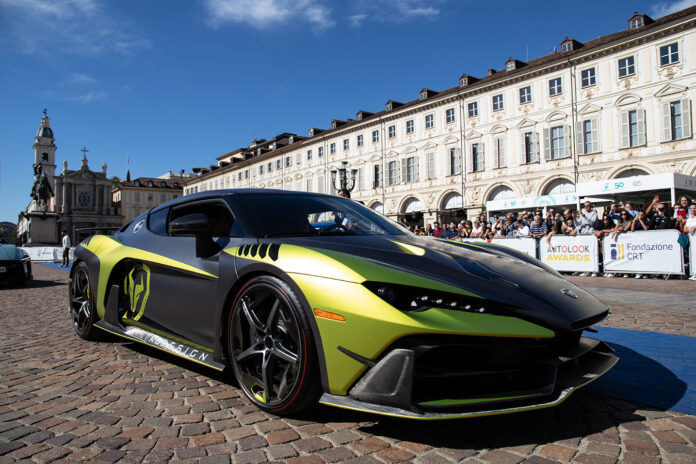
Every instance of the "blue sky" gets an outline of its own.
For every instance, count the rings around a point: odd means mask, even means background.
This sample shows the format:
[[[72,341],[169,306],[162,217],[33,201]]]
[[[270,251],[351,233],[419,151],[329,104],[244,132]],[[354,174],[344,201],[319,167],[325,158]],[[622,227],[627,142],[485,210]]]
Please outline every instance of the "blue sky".
[[[32,182],[33,142],[43,108],[47,107],[56,138],[58,174],[65,159],[72,170],[79,166],[82,146],[87,146],[90,168],[98,171],[106,161],[109,176],[125,177],[128,157],[132,177],[151,176],[214,163],[216,157],[261,138],[287,131],[305,135],[310,127],[328,128],[331,120],[353,117],[358,110],[380,111],[387,100],[411,101],[423,87],[439,90],[455,86],[461,73],[483,76],[489,68],[502,69],[508,57],[533,59],[547,54],[567,36],[584,41],[624,29],[633,11],[642,11],[655,18],[694,4],[696,0],[547,2],[444,0],[170,0],[166,1],[100,0],[0,0],[0,221],[16,222],[18,213],[27,206]]]

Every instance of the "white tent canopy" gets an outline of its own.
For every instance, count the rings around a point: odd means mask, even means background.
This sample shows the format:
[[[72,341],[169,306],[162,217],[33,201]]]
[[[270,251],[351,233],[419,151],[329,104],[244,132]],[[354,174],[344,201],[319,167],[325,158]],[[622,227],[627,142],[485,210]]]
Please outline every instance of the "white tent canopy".
[[[678,193],[690,193],[692,196],[696,191],[696,177],[689,176],[677,173],[665,173],[661,174],[636,176],[612,179],[601,181],[578,183],[576,189],[578,197],[604,198],[610,201],[615,197],[619,197],[631,193],[645,192],[646,193],[669,190],[672,204],[676,203]]]

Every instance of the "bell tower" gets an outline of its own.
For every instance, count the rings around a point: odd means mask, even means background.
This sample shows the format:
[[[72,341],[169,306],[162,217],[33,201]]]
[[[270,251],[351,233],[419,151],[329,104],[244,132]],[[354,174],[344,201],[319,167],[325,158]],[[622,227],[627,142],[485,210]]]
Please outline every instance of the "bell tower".
[[[50,126],[50,120],[47,114],[47,110],[44,108],[41,120],[41,125],[36,133],[35,140],[33,147],[35,158],[34,163],[40,163],[51,185],[51,189],[55,192],[55,152],[57,148],[54,142],[55,140],[53,132]]]

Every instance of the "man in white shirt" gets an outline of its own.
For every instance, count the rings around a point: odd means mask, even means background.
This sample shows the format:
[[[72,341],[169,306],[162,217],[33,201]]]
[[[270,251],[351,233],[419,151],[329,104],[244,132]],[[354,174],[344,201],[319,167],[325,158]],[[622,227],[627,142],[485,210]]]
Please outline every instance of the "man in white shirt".
[[[65,230],[63,230],[62,233],[63,258],[63,264],[59,267],[69,267],[69,253],[71,245],[70,238]]]

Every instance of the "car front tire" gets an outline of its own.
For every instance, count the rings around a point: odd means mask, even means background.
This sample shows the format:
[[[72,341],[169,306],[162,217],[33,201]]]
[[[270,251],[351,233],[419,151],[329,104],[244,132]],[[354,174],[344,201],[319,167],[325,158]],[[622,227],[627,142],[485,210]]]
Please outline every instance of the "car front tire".
[[[228,323],[228,343],[230,359],[235,377],[246,396],[260,409],[277,415],[290,415],[316,404],[321,391],[318,379],[314,343],[310,326],[297,296],[285,282],[273,276],[261,276],[252,279],[241,289],[234,301]]]
[[[86,264],[81,261],[74,269],[69,288],[69,305],[70,313],[74,328],[77,335],[86,340],[98,340],[100,335],[94,325],[96,321],[96,308],[92,284]]]

